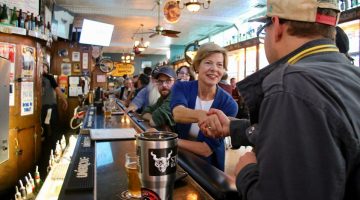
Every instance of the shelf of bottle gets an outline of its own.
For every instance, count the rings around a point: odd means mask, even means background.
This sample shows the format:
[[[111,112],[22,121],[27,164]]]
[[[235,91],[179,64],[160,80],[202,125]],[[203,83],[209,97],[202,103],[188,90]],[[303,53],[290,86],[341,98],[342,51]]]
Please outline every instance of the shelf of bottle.
[[[2,24],[0,24],[0,32],[9,34],[26,35],[40,39],[44,40],[48,40],[48,36],[45,34],[40,33],[39,31],[35,31],[27,30],[23,28],[11,26],[6,25]]]

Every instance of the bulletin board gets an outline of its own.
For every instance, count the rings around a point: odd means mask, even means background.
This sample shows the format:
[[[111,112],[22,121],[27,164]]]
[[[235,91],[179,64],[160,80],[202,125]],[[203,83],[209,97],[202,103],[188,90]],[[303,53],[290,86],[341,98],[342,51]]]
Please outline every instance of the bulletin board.
[[[84,76],[68,76],[68,85],[69,83],[68,92],[68,96],[71,97],[78,97],[78,95],[83,95],[88,93],[89,89],[89,84],[88,79]]]

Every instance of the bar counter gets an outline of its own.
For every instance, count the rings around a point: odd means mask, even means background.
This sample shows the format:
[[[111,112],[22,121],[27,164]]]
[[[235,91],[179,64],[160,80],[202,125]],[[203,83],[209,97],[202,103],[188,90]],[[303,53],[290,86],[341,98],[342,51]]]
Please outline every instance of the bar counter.
[[[127,177],[124,164],[125,160],[124,156],[126,152],[135,152],[135,139],[121,140],[97,141],[91,141],[91,149],[93,149],[93,154],[94,160],[92,164],[93,171],[89,168],[88,174],[93,181],[93,187],[85,185],[92,183],[86,183],[74,184],[74,178],[70,176],[77,168],[77,161],[81,155],[77,155],[77,152],[84,153],[82,147],[84,142],[83,138],[90,137],[89,133],[89,129],[134,128],[138,133],[146,130],[149,126],[145,123],[134,113],[116,115],[112,115],[110,119],[105,119],[101,111],[96,111],[95,107],[91,107],[87,112],[74,152],[70,165],[67,171],[63,185],[58,199],[72,200],[73,199],[125,199],[122,193],[127,190]],[[229,179],[220,171],[188,152],[183,152],[179,150],[177,171],[186,171],[189,175],[175,182],[173,197],[174,200],[183,199],[197,199],[201,200],[214,199],[238,199],[237,193],[235,187],[229,183]],[[77,186],[71,189],[71,184]]]

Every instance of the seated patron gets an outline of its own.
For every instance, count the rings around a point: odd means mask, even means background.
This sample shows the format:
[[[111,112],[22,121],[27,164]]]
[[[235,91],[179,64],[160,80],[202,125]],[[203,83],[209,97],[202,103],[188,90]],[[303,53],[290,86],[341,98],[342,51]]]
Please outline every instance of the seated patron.
[[[141,113],[141,110],[147,106],[152,105],[154,105],[160,96],[160,94],[157,87],[156,81],[157,80],[152,77],[155,77],[157,72],[157,69],[155,68],[152,73],[150,78],[151,80],[144,90],[141,90],[131,102],[127,109],[127,112],[135,112]]]
[[[157,88],[161,96],[154,105],[148,106],[144,109],[142,116],[143,119],[149,121],[150,126],[157,128],[158,130],[175,131],[174,126],[175,128],[175,122],[174,122],[170,108],[171,93],[171,89],[176,79],[176,75],[174,70],[168,66],[160,68],[158,72],[155,77],[157,85]]]
[[[238,109],[236,103],[230,95],[217,85],[221,79],[225,70],[227,70],[227,51],[223,48],[213,43],[206,43],[200,47],[194,59],[193,65],[195,73],[198,73],[198,81],[177,81],[173,87],[171,101],[170,105],[176,125],[176,129],[179,136],[178,147],[195,153],[219,169],[224,171],[225,151],[224,141],[222,138],[216,139],[206,137],[200,130],[197,123],[202,119],[207,117],[207,113],[210,108],[216,108],[222,110],[226,115],[235,117]]]
[[[183,81],[190,81],[195,80],[193,72],[192,72],[188,66],[184,65],[180,67],[176,70],[177,78],[178,80]]]

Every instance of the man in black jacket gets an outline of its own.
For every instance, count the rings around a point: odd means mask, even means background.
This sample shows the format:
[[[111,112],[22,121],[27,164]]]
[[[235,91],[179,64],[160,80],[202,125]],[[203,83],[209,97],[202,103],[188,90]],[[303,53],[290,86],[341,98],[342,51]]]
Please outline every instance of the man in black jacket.
[[[360,199],[360,69],[352,65],[339,51],[334,42],[335,36],[335,27],[337,23],[339,14],[337,1],[331,0],[303,0],[299,1],[289,0],[267,0],[267,16],[259,19],[266,24],[258,31],[258,37],[264,39],[266,56],[270,65],[253,74],[237,84],[237,88],[244,97],[249,108],[251,127],[243,131],[249,125],[243,120],[228,120],[220,110],[209,110],[210,119],[199,123],[201,130],[211,137],[221,137],[230,135],[235,146],[239,146],[243,141],[252,143],[255,147],[253,152],[248,152],[240,157],[235,170],[237,188],[243,199],[255,200],[262,199],[271,200],[292,199],[320,200]]]

